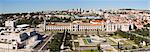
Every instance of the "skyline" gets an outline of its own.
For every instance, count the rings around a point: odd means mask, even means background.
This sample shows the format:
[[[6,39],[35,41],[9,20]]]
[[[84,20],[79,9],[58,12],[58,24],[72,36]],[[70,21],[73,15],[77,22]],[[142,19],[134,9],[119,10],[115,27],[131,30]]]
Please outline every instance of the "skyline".
[[[73,9],[74,7],[74,9],[78,8],[87,9],[119,9],[126,8],[141,9],[149,9],[150,7],[150,1],[146,0],[123,0],[119,1],[121,0],[0,0],[0,13],[8,13],[23,12],[31,12],[40,11],[55,10],[69,9]]]
[[[0,0],[0,52],[143,52],[145,51],[150,52],[150,1],[146,0]]]

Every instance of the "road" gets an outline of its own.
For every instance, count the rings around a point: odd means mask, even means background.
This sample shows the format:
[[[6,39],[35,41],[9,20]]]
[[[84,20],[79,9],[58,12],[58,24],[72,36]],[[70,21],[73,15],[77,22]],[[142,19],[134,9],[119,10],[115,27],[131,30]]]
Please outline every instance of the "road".
[[[45,39],[38,45],[33,49],[38,50],[46,43],[47,40],[48,42],[49,37],[48,37]]]
[[[48,44],[53,37],[54,35],[53,33],[48,39],[48,41],[47,39],[43,46],[39,49],[39,51],[42,50],[46,49],[47,51]]]
[[[54,34],[51,35],[50,33],[49,36],[44,39],[41,43],[34,48],[34,50],[40,50],[38,51],[43,50],[47,50],[47,47],[45,46],[48,46],[48,42],[50,41]]]

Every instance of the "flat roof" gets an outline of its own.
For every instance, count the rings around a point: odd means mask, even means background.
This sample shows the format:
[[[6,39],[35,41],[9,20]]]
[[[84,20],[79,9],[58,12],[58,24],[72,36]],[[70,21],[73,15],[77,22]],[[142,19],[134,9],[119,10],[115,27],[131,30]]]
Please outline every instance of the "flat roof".
[[[17,25],[17,27],[21,27],[19,28],[30,26],[27,24],[23,24],[21,25]]]

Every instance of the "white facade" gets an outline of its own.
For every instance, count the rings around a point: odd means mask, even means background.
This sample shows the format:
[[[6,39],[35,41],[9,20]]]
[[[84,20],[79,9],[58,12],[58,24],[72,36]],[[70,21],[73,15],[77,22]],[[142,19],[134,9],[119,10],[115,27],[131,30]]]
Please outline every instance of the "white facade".
[[[129,24],[125,23],[121,24],[115,23],[110,23],[106,25],[106,31],[111,32],[119,30],[125,31],[129,31],[130,25],[133,26],[133,24]]]
[[[7,20],[9,21],[5,21],[5,27],[13,27],[11,28],[15,27],[15,21]]]
[[[27,31],[16,32],[2,31],[0,33],[0,48],[9,49],[7,48],[12,49],[17,49],[21,47],[23,47],[27,45],[32,45],[32,43],[36,42],[38,37],[38,35],[36,35],[36,33],[35,31],[30,31],[30,33],[27,29]],[[34,34],[33,32],[34,32],[35,32]]]
[[[18,44],[10,44],[0,43],[0,48],[12,49],[15,48],[16,50],[16,45]]]
[[[71,23],[68,25],[63,25],[65,26],[61,25],[62,26],[54,25],[46,25],[46,30],[56,30],[61,31],[65,30],[72,31],[86,31],[84,30],[91,31],[96,31],[98,29],[102,29],[104,27],[100,26],[96,25],[96,26],[89,25],[85,25],[75,24],[71,24]]]
[[[130,24],[131,26],[134,24],[122,23],[123,24],[116,23],[112,23],[102,24],[98,24],[84,23],[75,24],[71,23],[68,23],[68,25],[56,25],[58,24],[54,25],[46,25],[46,30],[51,30],[49,31],[53,30],[64,31],[62,30],[75,31],[95,31],[99,30],[100,31],[113,32],[119,30],[125,31],[129,31],[130,26],[129,28]],[[66,22],[66,24],[67,24],[67,23]]]

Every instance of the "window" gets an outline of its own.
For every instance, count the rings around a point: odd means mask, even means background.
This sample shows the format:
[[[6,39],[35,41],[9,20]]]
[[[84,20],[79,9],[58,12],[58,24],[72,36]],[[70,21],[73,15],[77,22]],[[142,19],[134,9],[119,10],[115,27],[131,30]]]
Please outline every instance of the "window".
[[[21,41],[23,41],[29,38],[28,34],[26,33],[24,33],[20,35]]]
[[[30,36],[32,36],[36,35],[36,31],[34,31],[30,33]]]
[[[12,48],[15,49],[15,47]]]
[[[13,38],[12,41],[15,41]]]
[[[6,35],[3,33],[1,33],[1,35]]]

